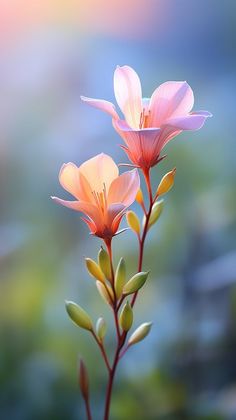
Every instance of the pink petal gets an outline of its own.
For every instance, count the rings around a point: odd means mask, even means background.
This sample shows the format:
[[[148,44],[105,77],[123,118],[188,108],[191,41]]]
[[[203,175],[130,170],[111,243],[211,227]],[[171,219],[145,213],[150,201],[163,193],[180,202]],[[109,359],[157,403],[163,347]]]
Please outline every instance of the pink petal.
[[[114,126],[127,145],[128,149],[127,153],[131,161],[138,166],[153,166],[155,163],[161,150],[159,146],[160,141],[161,129],[159,128],[148,128],[140,130],[133,130],[128,127],[123,121],[119,120],[114,122]]]
[[[81,96],[81,100],[86,103],[105,112],[111,115],[113,119],[118,119],[119,117],[116,111],[115,107],[111,102],[104,100],[90,98],[83,96]]]
[[[104,187],[108,190],[113,180],[119,175],[119,171],[117,166],[111,157],[103,153],[102,153],[90,159],[85,162],[79,167],[79,171],[84,177],[87,181],[90,186],[91,191],[99,192],[103,191]]]
[[[140,80],[137,74],[131,67],[127,66],[120,67],[118,66],[115,71],[114,76],[114,89],[116,100],[120,108],[124,115],[127,122],[131,127],[135,128],[139,127],[140,120],[140,116],[142,111],[142,93]]]
[[[182,116],[171,118],[167,120],[166,120],[165,124],[174,127],[175,129],[182,130],[197,130],[201,128],[204,124],[207,118],[212,116],[209,112],[205,111],[201,111],[199,112],[195,112],[186,116]]]
[[[159,127],[164,124],[166,119],[179,116],[184,115],[190,112],[193,106],[194,100],[193,92],[189,85],[185,82],[177,82],[172,81],[161,84],[154,92],[150,100],[150,109],[151,113],[149,119],[149,125],[152,127]]]
[[[133,169],[135,170],[128,171],[124,173],[115,179],[112,183],[109,190],[108,195],[108,206],[112,203],[122,203],[126,207],[130,206],[135,200],[136,195],[140,186],[140,182],[139,175],[137,169]]]

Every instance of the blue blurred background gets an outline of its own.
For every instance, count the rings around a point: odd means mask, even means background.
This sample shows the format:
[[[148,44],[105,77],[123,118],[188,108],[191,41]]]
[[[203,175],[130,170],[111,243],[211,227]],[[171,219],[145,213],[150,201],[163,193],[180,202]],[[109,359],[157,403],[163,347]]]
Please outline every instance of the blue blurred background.
[[[76,301],[89,310],[94,319],[104,313],[108,323],[111,316],[98,296],[92,279],[86,273],[83,259],[85,255],[95,258],[100,244],[99,240],[90,237],[78,214],[54,204],[49,195],[65,196],[58,182],[58,172],[63,162],[72,161],[77,164],[102,151],[111,155],[119,162],[127,162],[126,157],[118,146],[120,139],[112,128],[110,117],[80,102],[80,94],[114,101],[112,81],[115,65],[128,64],[135,68],[142,80],[144,96],[149,96],[156,86],[167,80],[187,80],[195,92],[195,110],[206,109],[214,115],[199,132],[183,133],[166,147],[167,157],[153,172],[153,184],[157,185],[162,175],[176,165],[177,171],[175,187],[167,197],[163,215],[151,233],[147,244],[144,267],[152,271],[151,279],[138,301],[135,313],[135,326],[141,321],[154,320],[152,332],[146,340],[129,351],[120,366],[112,402],[112,419],[205,420],[236,419],[236,281],[235,110],[236,73],[235,68],[236,5],[234,0],[219,2],[212,0],[114,0],[60,1],[53,0],[0,2],[0,43],[1,55],[0,78],[0,192],[0,265],[0,418],[12,420],[63,419],[85,419],[84,409],[77,385],[77,358],[81,353],[89,366],[94,419],[101,420],[106,373],[99,353],[90,336],[72,325],[64,311],[64,298]],[[129,274],[135,270],[137,246],[134,235],[126,232],[115,239],[116,261],[122,255],[126,256]],[[113,329],[111,321],[107,346],[111,351]]]

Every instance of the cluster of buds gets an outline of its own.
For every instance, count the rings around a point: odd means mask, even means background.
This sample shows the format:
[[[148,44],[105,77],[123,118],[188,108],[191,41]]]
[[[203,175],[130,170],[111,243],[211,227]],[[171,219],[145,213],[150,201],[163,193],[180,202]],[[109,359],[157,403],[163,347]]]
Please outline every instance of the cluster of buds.
[[[141,84],[138,75],[131,67],[125,66],[116,68],[114,76],[114,91],[117,102],[125,118],[120,118],[113,104],[107,101],[81,97],[83,101],[110,114],[114,127],[126,144],[121,146],[127,155],[134,169],[125,172],[120,175],[118,167],[111,157],[103,153],[88,160],[78,167],[72,163],[63,164],[59,177],[62,187],[75,198],[71,202],[52,196],[56,202],[72,209],[83,213],[82,219],[87,225],[91,234],[100,238],[103,242],[97,257],[97,261],[91,258],[84,258],[88,273],[93,278],[98,292],[105,304],[109,306],[114,316],[117,345],[111,362],[105,346],[105,339],[107,332],[107,323],[101,315],[94,324],[92,318],[81,306],[71,301],[66,301],[66,309],[69,316],[76,325],[92,334],[100,350],[108,372],[108,381],[105,401],[104,420],[108,420],[113,382],[118,363],[129,348],[144,339],[148,334],[152,326],[152,322],[144,322],[131,332],[134,321],[134,313],[133,308],[140,289],[144,286],[149,275],[149,271],[143,271],[143,259],[145,243],[148,232],[159,219],[163,210],[164,202],[162,196],[169,192],[173,186],[176,172],[175,168],[164,175],[154,193],[152,188],[150,174],[151,168],[162,160],[161,151],[169,141],[185,130],[196,130],[202,127],[205,121],[211,115],[208,111],[191,112],[194,100],[192,89],[186,82],[167,82],[158,87],[153,93],[150,99],[142,98]],[[120,223],[125,214],[128,227],[137,235],[139,249],[136,274],[127,279],[125,259],[121,257],[116,268],[113,263],[112,246],[113,237],[127,229],[119,230]],[[81,359],[79,381],[82,395],[84,399],[88,420],[92,419],[89,398],[89,386],[88,373],[84,363]],[[147,189],[148,199],[146,203],[140,185],[139,171],[143,174]],[[128,208],[136,201],[140,205],[143,215],[141,220],[135,212]]]

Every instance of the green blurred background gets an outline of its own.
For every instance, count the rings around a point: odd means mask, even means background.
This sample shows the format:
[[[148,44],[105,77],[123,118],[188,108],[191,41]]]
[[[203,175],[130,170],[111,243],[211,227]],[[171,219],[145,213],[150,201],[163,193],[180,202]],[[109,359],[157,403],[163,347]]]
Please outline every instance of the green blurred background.
[[[223,2],[211,0],[113,0],[63,1],[49,0],[0,2],[0,43],[1,55],[0,78],[0,189],[1,193],[0,212],[0,418],[4,420],[85,419],[84,409],[77,385],[77,358],[81,353],[89,367],[94,420],[101,420],[106,378],[104,366],[92,338],[72,325],[65,312],[63,299],[68,298],[76,301],[89,310],[94,319],[104,313],[109,326],[108,348],[112,350],[113,328],[109,312],[98,296],[92,280],[85,271],[83,256],[95,257],[101,242],[88,236],[88,231],[77,214],[50,201],[50,195],[66,196],[58,181],[58,172],[63,162],[72,161],[77,164],[102,151],[112,155],[117,162],[127,162],[126,157],[118,146],[120,139],[112,128],[109,116],[82,104],[79,98],[81,94],[113,100],[112,77],[116,65],[128,64],[135,68],[142,80],[144,96],[148,96],[157,85],[167,80],[187,80],[195,92],[195,110],[206,109],[214,115],[199,132],[183,133],[166,147],[167,157],[152,173],[155,186],[165,172],[177,166],[176,186],[166,198],[165,211],[150,235],[146,246],[144,269],[151,269],[152,275],[137,303],[135,314],[135,326],[141,321],[154,320],[152,332],[146,340],[129,351],[121,364],[116,380],[112,405],[112,419],[203,420],[236,419],[236,278],[235,113],[235,98],[236,76],[235,70],[236,4],[234,0]],[[130,274],[136,267],[137,243],[132,233],[125,232],[115,239],[116,260],[125,254]]]

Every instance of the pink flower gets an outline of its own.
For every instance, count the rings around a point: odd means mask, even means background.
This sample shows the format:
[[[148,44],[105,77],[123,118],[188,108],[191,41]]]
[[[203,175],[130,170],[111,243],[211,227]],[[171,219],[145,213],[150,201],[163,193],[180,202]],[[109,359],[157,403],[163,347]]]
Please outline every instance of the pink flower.
[[[121,219],[124,214],[126,209],[134,202],[140,183],[139,177],[137,169],[120,174],[117,166],[111,157],[102,153],[86,161],[78,168],[75,164],[71,163],[64,164],[60,171],[59,180],[63,188],[73,195],[77,199],[74,201],[66,201],[56,197],[51,197],[57,202],[65,206],[80,212],[84,213],[86,217],[82,218],[87,224],[92,234],[107,240],[111,239],[117,232]]]
[[[136,72],[129,66],[117,67],[114,74],[114,89],[116,100],[125,118],[124,120],[120,119],[113,104],[107,101],[83,97],[80,98],[89,104],[106,112],[112,116],[114,127],[123,139],[126,145],[122,146],[131,161],[136,166],[146,170],[155,165],[160,158],[160,154],[164,146],[179,133],[186,130],[196,130],[202,127],[207,117],[212,115],[206,111],[191,112],[194,102],[194,98],[192,90],[186,82],[169,81],[162,84],[154,91],[150,99],[146,99],[142,98],[142,92],[140,80]]]

